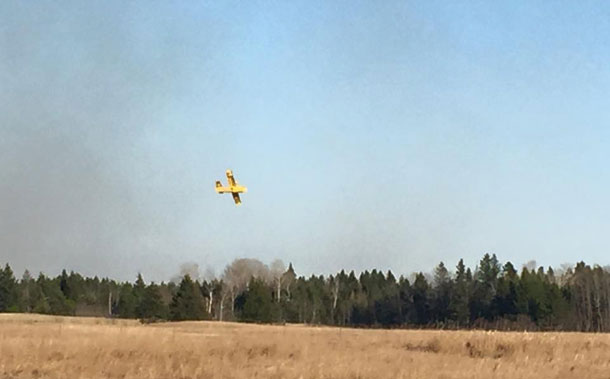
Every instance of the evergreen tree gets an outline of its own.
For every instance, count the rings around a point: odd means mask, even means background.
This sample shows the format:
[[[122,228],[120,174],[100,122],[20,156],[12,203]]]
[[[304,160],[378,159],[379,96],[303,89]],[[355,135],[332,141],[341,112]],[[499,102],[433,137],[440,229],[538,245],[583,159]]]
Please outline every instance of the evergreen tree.
[[[414,323],[416,318],[414,313],[412,288],[411,287],[409,280],[401,276],[398,282],[399,309],[400,315],[400,323],[405,324]]]
[[[34,312],[41,313],[46,313],[60,315],[74,315],[75,307],[75,303],[65,298],[65,297],[60,287],[60,277],[53,279],[48,278],[41,273],[36,282],[41,291],[41,292],[34,310]]]
[[[69,287],[68,280],[68,276],[65,269],[63,269],[60,278],[60,289],[62,293],[63,293],[65,298],[71,298],[71,291]]]
[[[134,308],[135,316],[140,319],[144,319],[144,315],[138,313],[139,306],[141,303],[144,296],[145,288],[146,290],[146,285],[141,274],[142,273],[138,273],[136,280],[134,284],[131,292],[133,297],[134,304]]]
[[[12,270],[8,263],[7,263],[3,269],[0,268],[0,312],[17,311],[16,296],[17,284]]]
[[[497,290],[497,281],[500,270],[500,265],[495,255],[491,256],[489,254],[485,254],[481,260],[475,275],[476,281],[475,280],[474,293],[471,302],[471,316],[478,318],[483,317],[491,321],[493,315],[491,306]]]
[[[245,298],[243,304],[243,308],[241,312],[241,320],[249,322],[272,322],[272,290],[262,279],[252,278],[245,294]]]
[[[497,317],[506,317],[510,319],[514,319],[518,313],[518,296],[519,278],[511,262],[507,262],[503,267],[501,275],[497,282],[497,289],[496,294],[492,302],[493,314]]]
[[[136,313],[139,314],[141,319],[149,320],[162,319],[167,319],[168,309],[162,299],[159,286],[153,283],[152,283],[146,287],[142,296],[140,304],[137,305]],[[204,319],[205,313],[203,308],[199,309],[193,308],[192,319]],[[197,296],[193,296],[193,300],[196,302]],[[191,319],[191,317],[188,317],[184,319]]]
[[[377,322],[383,326],[399,325],[402,323],[400,307],[400,300],[398,284],[392,272],[388,271],[381,287],[382,293],[381,299],[375,302],[375,313],[377,318]]]
[[[530,271],[524,268],[520,282],[521,294],[520,309],[522,313],[527,313],[533,321],[540,325],[548,317],[550,310],[550,306],[545,284],[545,276],[543,268],[537,271],[539,272]],[[523,307],[524,303],[526,306],[525,310]]]
[[[366,271],[360,275],[360,280],[362,295],[362,302],[356,310],[356,321],[361,324],[368,325],[372,325],[378,323],[378,318],[376,312],[376,303],[382,300],[383,275],[382,273],[380,278],[376,269],[370,272]]]
[[[434,271],[434,287],[432,303],[432,316],[435,321],[445,322],[453,317],[453,312],[450,305],[453,291],[453,284],[449,273],[443,262],[440,262]]]
[[[197,283],[193,282],[188,274],[183,277],[183,278],[175,295],[174,296],[170,305],[170,319],[177,321],[184,320],[201,320],[207,317],[205,310],[204,301]],[[143,317],[144,315],[140,313],[139,317]]]
[[[455,287],[451,297],[450,306],[451,312],[454,316],[459,326],[464,326],[469,324],[470,318],[470,310],[469,306],[470,300],[471,275],[469,269],[467,272],[462,258],[460,260],[456,268]]]
[[[136,297],[135,297],[132,285],[128,283],[126,283],[121,286],[119,293],[119,298],[117,306],[117,313],[119,317],[124,318],[136,318],[136,308],[138,305],[136,302]]]
[[[412,294],[413,304],[415,316],[415,323],[420,325],[424,325],[429,324],[431,320],[430,317],[429,290],[429,285],[424,275],[421,272],[416,275],[412,288]]]
[[[67,278],[66,283],[66,292],[64,293],[66,298],[75,302],[82,300],[85,296],[85,281],[83,277],[79,274],[71,271]]]

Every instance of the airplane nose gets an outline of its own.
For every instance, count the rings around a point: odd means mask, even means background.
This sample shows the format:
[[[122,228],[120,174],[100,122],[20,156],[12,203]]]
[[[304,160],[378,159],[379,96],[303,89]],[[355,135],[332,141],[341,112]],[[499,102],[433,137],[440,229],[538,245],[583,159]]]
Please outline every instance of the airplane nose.
[[[226,174],[231,175],[232,173],[232,172],[229,168],[227,171],[226,169]]]

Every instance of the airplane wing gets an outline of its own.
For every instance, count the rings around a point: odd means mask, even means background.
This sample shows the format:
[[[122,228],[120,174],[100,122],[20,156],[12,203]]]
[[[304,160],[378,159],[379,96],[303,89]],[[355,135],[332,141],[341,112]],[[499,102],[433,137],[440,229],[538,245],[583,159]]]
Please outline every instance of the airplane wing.
[[[232,193],[233,198],[236,205],[240,205],[241,204],[241,200],[239,194],[237,193]]]
[[[227,170],[226,176],[227,174],[228,183],[229,187],[235,186],[236,184],[236,182],[232,173],[230,170]]]

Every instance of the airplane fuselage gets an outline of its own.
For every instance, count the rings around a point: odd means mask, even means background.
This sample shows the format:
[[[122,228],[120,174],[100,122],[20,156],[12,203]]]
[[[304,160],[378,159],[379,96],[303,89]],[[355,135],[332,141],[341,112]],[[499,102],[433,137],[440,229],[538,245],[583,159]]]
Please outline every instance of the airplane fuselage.
[[[218,194],[226,193],[231,193],[236,205],[241,205],[241,200],[239,194],[247,192],[247,188],[244,186],[238,185],[235,179],[231,170],[227,170],[226,174],[228,181],[228,186],[222,186],[222,183],[220,181],[216,181],[216,185],[215,189]]]

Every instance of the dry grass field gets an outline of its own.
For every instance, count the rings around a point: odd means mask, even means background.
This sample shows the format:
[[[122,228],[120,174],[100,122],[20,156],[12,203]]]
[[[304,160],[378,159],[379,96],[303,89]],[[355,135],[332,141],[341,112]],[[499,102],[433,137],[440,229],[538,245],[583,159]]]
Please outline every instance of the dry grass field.
[[[142,325],[137,322],[101,319],[1,314],[0,319],[0,378],[307,378],[610,378],[610,336],[572,333],[512,333],[391,330],[366,330],[297,326],[267,326],[211,322],[191,322]]]

